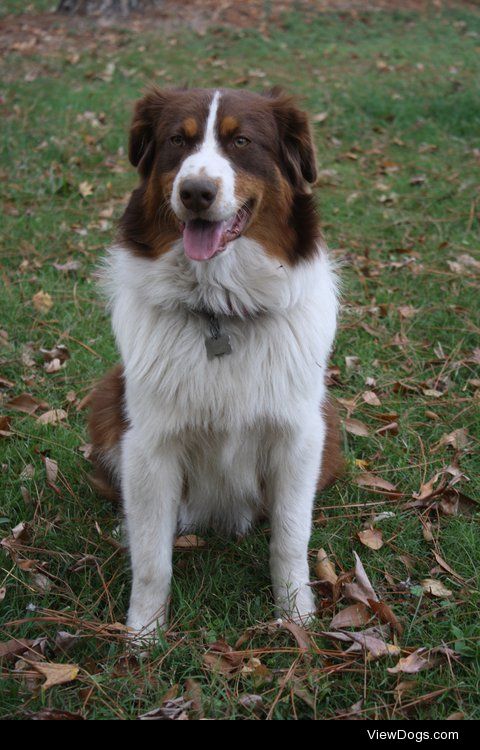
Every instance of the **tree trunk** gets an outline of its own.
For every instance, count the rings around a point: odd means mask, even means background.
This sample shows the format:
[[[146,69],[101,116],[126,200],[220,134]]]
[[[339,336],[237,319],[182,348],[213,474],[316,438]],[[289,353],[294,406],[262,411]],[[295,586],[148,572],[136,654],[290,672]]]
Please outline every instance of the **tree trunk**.
[[[57,12],[75,15],[83,15],[108,16],[119,15],[126,16],[133,12],[139,12],[144,13],[156,8],[162,4],[161,0],[59,0],[57,8]]]

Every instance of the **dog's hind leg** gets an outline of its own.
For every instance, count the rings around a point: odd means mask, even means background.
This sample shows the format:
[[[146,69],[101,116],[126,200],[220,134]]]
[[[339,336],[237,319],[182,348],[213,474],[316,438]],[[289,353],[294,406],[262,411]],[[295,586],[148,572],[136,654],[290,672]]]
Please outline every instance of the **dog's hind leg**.
[[[104,376],[91,393],[90,399],[89,430],[92,447],[92,458],[95,468],[95,473],[90,476],[91,485],[102,495],[108,499],[119,502],[120,498],[120,449],[121,439],[128,426],[124,405],[124,379],[122,366],[118,365]]]

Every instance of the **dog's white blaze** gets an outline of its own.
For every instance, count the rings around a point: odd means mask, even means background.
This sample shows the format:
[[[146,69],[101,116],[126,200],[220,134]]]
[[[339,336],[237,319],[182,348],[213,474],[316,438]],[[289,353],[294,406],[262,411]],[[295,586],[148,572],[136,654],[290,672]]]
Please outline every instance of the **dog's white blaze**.
[[[183,163],[174,181],[171,201],[174,212],[182,220],[190,219],[190,213],[183,204],[180,198],[180,188],[183,181],[187,178],[193,178],[202,176],[210,178],[218,184],[218,191],[216,199],[209,211],[205,213],[205,217],[212,221],[216,221],[228,219],[234,215],[240,206],[235,196],[235,174],[228,159],[221,154],[215,131],[218,109],[221,93],[216,91],[210,104],[205,131],[204,138],[197,151],[187,158]]]

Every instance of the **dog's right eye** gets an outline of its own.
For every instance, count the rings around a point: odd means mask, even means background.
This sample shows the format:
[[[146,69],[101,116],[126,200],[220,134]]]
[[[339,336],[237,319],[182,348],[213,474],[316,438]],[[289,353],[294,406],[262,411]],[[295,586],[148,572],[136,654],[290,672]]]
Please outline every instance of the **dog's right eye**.
[[[173,136],[170,139],[170,143],[175,146],[180,147],[185,145],[185,141],[184,137],[178,134]]]

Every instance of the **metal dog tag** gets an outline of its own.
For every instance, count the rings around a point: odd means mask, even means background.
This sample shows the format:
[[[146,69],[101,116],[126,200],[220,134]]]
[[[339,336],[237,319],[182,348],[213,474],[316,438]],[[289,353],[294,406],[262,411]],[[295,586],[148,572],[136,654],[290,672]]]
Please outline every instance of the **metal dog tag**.
[[[232,353],[232,348],[229,334],[222,334],[215,337],[206,337],[205,342],[207,353],[208,360],[228,354]]]

